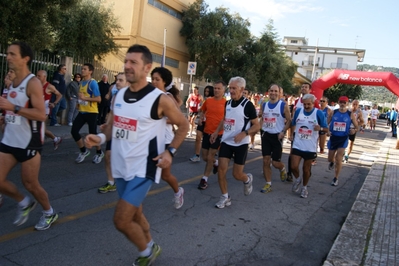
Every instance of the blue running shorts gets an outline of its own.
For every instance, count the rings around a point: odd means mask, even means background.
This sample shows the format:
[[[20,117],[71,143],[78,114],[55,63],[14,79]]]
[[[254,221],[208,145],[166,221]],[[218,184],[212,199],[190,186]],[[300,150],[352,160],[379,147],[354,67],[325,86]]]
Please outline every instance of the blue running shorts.
[[[122,178],[115,178],[115,182],[119,196],[120,198],[137,207],[140,207],[152,185],[153,181],[147,178],[136,177],[131,180],[127,181]]]

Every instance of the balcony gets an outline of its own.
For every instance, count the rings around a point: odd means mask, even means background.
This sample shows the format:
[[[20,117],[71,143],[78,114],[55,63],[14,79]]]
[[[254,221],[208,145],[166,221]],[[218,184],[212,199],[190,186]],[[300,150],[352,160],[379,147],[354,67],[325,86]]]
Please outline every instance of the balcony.
[[[347,70],[348,68],[348,64],[344,63],[331,63],[331,64],[330,68],[333,69],[342,69]]]
[[[302,67],[305,68],[313,68],[314,65],[315,65],[316,68],[320,65],[317,63],[315,64],[313,62],[314,61],[302,61]]]

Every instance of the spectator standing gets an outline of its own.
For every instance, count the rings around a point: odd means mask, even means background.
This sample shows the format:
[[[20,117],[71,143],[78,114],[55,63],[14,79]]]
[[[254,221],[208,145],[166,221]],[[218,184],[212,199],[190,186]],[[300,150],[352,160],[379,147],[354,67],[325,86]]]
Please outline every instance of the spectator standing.
[[[78,113],[77,105],[78,103],[78,99],[79,87],[81,79],[81,75],[80,73],[76,73],[72,82],[68,85],[66,93],[66,98],[69,99],[69,110],[67,119],[68,121],[68,125],[72,127],[73,121],[76,117]]]
[[[61,101],[54,105],[54,106],[51,113],[50,124],[50,126],[60,126],[62,125],[58,123],[57,116],[58,112],[60,112],[66,109],[67,107],[65,98],[66,90],[65,78],[64,77],[66,73],[67,69],[65,65],[66,64],[60,64],[57,69],[57,72],[53,75],[52,85],[59,91],[62,96]],[[54,94],[50,100],[50,104],[54,104],[56,98]]]
[[[103,74],[100,82],[98,82],[98,85],[101,96],[101,101],[98,105],[98,110],[99,112],[97,120],[97,124],[100,125],[105,123],[106,119],[106,117],[110,109],[109,98],[107,95],[109,91],[110,85],[108,82],[108,78],[107,74]]]

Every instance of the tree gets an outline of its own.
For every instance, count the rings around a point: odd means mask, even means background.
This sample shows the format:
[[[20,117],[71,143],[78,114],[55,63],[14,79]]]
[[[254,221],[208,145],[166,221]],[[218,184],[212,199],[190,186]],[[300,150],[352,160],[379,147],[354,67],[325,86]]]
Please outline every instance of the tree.
[[[326,90],[325,90],[323,95],[327,97],[330,101],[337,102],[340,96],[346,96],[350,99],[359,99],[362,95],[362,86],[358,85],[355,85],[338,83]]]
[[[104,0],[82,0],[81,2],[65,12],[61,14],[60,18],[61,24],[57,31],[54,48],[61,54],[86,58],[92,58],[96,57],[100,59],[109,52],[115,51],[119,48],[113,39],[113,34],[120,32],[121,27],[117,20],[114,16],[111,8],[104,5]]]
[[[276,83],[289,90],[292,86],[291,81],[296,69],[294,63],[281,51],[277,42],[277,34],[274,29],[271,19],[260,39],[251,35],[249,30],[250,22],[242,18],[237,14],[230,14],[228,9],[224,8],[217,8],[213,11],[208,11],[208,5],[202,0],[196,0],[183,14],[183,26],[180,32],[182,36],[186,37],[186,42],[189,51],[190,59],[197,62],[197,75],[201,78],[205,78],[213,80],[221,79],[227,82],[232,76],[242,76],[246,79],[248,88],[254,91],[260,91],[264,92],[272,83]]]
[[[105,7],[105,0],[20,0],[18,1],[0,1],[0,8],[1,12],[0,23],[0,45],[6,47],[13,41],[17,40],[26,41],[35,51],[45,51],[51,53],[60,51],[61,54],[83,56],[91,58],[95,56],[100,57],[105,54],[116,49],[116,45],[112,38],[114,33],[118,32],[120,27],[110,8]]]
[[[76,4],[78,0],[21,0],[19,1],[0,1],[1,18],[0,19],[0,44],[6,46],[11,42],[17,40],[25,41],[30,44],[30,46],[36,50],[50,49],[54,42],[54,31],[58,26],[59,21],[57,15]]]

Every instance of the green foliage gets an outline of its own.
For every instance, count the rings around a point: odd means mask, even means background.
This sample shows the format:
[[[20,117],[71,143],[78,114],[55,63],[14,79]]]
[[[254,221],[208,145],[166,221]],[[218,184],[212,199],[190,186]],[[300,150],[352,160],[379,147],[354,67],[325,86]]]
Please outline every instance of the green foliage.
[[[214,80],[222,79],[227,83],[232,76],[241,76],[246,79],[248,88],[253,91],[265,92],[272,83],[280,84],[289,91],[292,86],[291,81],[296,69],[294,63],[279,48],[277,41],[277,35],[274,29],[272,20],[271,19],[260,39],[251,35],[249,30],[250,22],[242,18],[237,14],[230,14],[228,9],[224,8],[217,8],[213,11],[208,11],[208,5],[202,0],[197,0],[184,12],[182,20],[183,24],[180,34],[186,38],[186,42],[189,51],[190,59],[197,62],[197,77]]]
[[[95,56],[99,59],[111,51],[116,51],[118,47],[113,39],[113,34],[120,31],[121,27],[119,26],[118,22],[114,17],[110,7],[105,7],[102,0],[83,0],[81,3],[61,14],[60,18],[61,22],[61,27],[58,29],[55,48],[61,54],[86,58],[94,58]]]
[[[112,33],[118,31],[120,27],[113,15],[110,9],[103,6],[104,0],[31,0],[7,1],[2,0],[0,4],[1,15],[0,20],[0,45],[5,47],[12,41],[19,40],[27,42],[31,47],[37,51],[55,52],[59,49],[65,54],[71,55],[73,52],[82,57],[82,50],[86,57],[100,56],[115,49],[116,45],[112,39]],[[80,45],[79,52],[76,51]]]
[[[344,84],[338,83],[328,89],[324,91],[324,96],[326,96],[330,101],[337,102],[340,96],[347,96],[350,100],[356,99],[360,99],[362,95],[362,86],[358,85]]]

